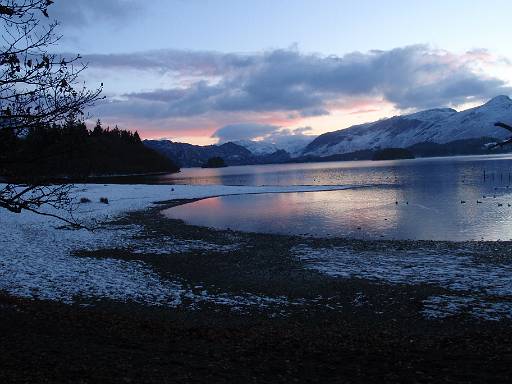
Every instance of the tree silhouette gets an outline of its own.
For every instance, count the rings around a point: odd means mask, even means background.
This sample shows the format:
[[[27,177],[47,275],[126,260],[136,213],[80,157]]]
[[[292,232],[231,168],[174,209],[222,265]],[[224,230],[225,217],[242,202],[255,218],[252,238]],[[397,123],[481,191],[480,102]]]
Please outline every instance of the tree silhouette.
[[[99,119],[93,129],[89,130],[84,122],[68,120],[62,124],[55,123],[51,127],[31,128],[23,138],[14,137],[10,139],[10,149],[7,155],[14,160],[6,164],[3,175],[7,177],[12,181],[40,178],[41,179],[58,181],[71,176],[74,180],[83,180],[90,176],[98,176],[142,173],[169,172],[175,172],[179,169],[168,159],[143,144],[138,134],[116,128],[112,130],[103,127]],[[35,163],[22,161],[32,156],[40,159]]]
[[[212,157],[208,159],[206,163],[201,167],[205,168],[218,168],[225,167],[227,166],[223,158],[221,157],[215,156],[217,157]]]
[[[48,21],[48,8],[53,4],[52,0],[0,0],[0,22],[2,26],[2,40],[0,44],[0,173],[4,171],[13,157],[5,155],[9,152],[9,143],[16,138],[25,135],[32,129],[36,129],[82,118],[84,108],[100,98],[101,88],[89,91],[78,78],[87,66],[80,62],[80,55],[69,59],[48,52],[61,38],[55,31],[59,23]],[[71,187],[67,185],[51,186],[36,178],[21,183],[10,183],[0,188],[0,207],[17,213],[27,210],[43,214],[40,208],[47,205],[59,209],[71,209],[69,193]],[[17,160],[36,163],[39,159],[34,157]]]

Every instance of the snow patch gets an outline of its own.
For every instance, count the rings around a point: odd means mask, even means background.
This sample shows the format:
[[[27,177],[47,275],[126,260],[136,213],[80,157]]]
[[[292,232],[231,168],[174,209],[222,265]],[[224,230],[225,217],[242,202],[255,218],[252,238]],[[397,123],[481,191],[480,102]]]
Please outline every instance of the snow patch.
[[[462,313],[469,313],[473,316],[480,319],[490,321],[498,321],[504,318],[512,319],[512,302],[492,302],[473,297],[445,295],[439,296],[432,296],[422,302],[424,306],[422,313],[427,319],[440,319],[456,315]]]
[[[371,251],[355,251],[348,247],[313,248],[303,244],[292,249],[293,254],[305,263],[306,267],[334,277],[349,278],[359,278],[390,283],[411,285],[430,284],[458,292],[463,292],[468,296],[444,296],[425,302],[425,315],[432,318],[437,313],[449,315],[471,308],[470,313],[481,318],[485,312],[489,317],[496,316],[501,317],[512,309],[512,263],[495,263],[478,259],[468,250],[461,250],[440,254],[435,251],[426,249],[404,250],[390,249],[385,252]]]
[[[138,253],[163,254],[196,250],[226,252],[236,248],[239,244],[219,245],[201,241],[178,240],[170,237],[164,238],[158,245],[141,237],[142,228],[135,225],[100,225],[96,231],[62,229],[62,222],[52,218],[44,217],[28,212],[16,214],[0,209],[0,290],[16,296],[54,300],[70,303],[80,299],[95,300],[106,299],[137,302],[152,305],[176,306],[182,304],[184,298],[198,302],[209,300],[215,303],[230,305],[235,302],[241,305],[262,305],[283,300],[245,294],[234,296],[205,293],[198,295],[182,281],[163,280],[145,263],[138,261],[126,261],[110,258],[74,257],[74,253],[81,250],[116,249],[126,249]],[[117,218],[127,212],[148,208],[156,201],[176,199],[188,199],[229,194],[281,192],[322,190],[324,187],[257,187],[138,185],[95,185],[78,185],[74,190],[76,201],[83,197],[90,199],[91,203],[79,204],[74,216],[86,223],[91,224]],[[108,197],[109,204],[99,203],[100,197]],[[342,189],[347,187],[328,188],[326,189]]]

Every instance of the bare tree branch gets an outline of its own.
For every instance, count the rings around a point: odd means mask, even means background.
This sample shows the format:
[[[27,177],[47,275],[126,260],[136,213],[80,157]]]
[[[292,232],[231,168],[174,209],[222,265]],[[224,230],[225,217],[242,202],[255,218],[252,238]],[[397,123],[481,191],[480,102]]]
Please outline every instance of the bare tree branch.
[[[0,23],[2,27],[2,38],[0,42],[0,131],[9,131],[17,137],[22,137],[31,129],[41,128],[79,118],[83,115],[84,108],[100,99],[101,87],[93,90],[89,89],[78,79],[87,66],[79,62],[80,55],[69,59],[49,53],[50,49],[59,41],[60,36],[55,33],[59,23],[48,21],[48,8],[53,4],[52,0],[0,0]],[[67,219],[56,213],[41,212],[41,207],[45,206],[70,213],[72,205],[69,197],[70,185],[49,185],[36,180],[24,180],[24,184],[11,183],[0,187],[0,207],[16,213],[26,210],[48,216],[59,218],[74,226],[80,226],[71,219]],[[4,173],[7,162],[13,161],[3,156],[9,144],[0,140],[0,176]],[[15,175],[22,179],[25,175]]]

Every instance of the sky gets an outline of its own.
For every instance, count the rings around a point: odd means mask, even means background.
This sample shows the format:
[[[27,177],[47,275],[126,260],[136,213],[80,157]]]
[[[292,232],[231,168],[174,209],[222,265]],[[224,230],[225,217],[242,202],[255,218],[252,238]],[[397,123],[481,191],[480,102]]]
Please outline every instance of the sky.
[[[103,83],[105,100],[88,110],[91,120],[99,118],[106,124],[139,131],[143,138],[163,138],[197,144],[208,144],[233,140],[261,140],[274,141],[285,136],[315,135],[390,116],[436,107],[452,107],[459,110],[480,104],[495,96],[512,94],[512,51],[510,21],[512,2],[508,0],[353,1],[335,0],[100,0],[56,0],[49,10],[51,20],[59,20],[62,38],[55,50],[60,53],[81,54],[89,66],[83,77],[88,87],[94,88]]]

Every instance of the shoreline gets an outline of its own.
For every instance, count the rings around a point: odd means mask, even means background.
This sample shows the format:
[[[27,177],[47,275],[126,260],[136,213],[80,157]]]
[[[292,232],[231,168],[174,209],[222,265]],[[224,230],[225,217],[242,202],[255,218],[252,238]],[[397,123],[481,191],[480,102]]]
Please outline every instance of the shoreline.
[[[6,224],[3,235],[7,240],[5,252],[9,252],[9,243],[16,245],[10,233],[14,229],[21,231],[14,236],[26,236],[23,232],[36,230],[43,231],[40,235],[55,237],[60,232],[76,237],[76,241],[70,242],[65,238],[61,246],[53,243],[42,244],[37,239],[37,244],[33,244],[33,238],[24,240],[25,245],[34,246],[38,253],[51,252],[61,247],[68,248],[73,252],[107,249],[110,245],[113,249],[131,248],[142,254],[155,250],[162,255],[168,252],[180,252],[180,247],[186,252],[191,248],[199,250],[206,245],[205,251],[216,251],[220,248],[214,242],[209,243],[202,240],[205,237],[216,241],[214,234],[252,237],[265,236],[272,239],[293,239],[294,247],[306,245],[313,251],[316,247],[322,251],[336,250],[348,247],[357,253],[368,252],[387,254],[395,253],[400,254],[415,251],[430,253],[436,251],[441,259],[446,251],[472,257],[480,252],[484,255],[474,257],[507,263],[512,260],[511,241],[449,241],[427,240],[366,239],[345,237],[325,237],[241,232],[188,225],[181,223],[180,227],[187,228],[198,235],[189,245],[180,243],[175,249],[167,247],[156,239],[157,247],[149,247],[148,240],[155,240],[155,236],[150,236],[143,241],[148,218],[144,213],[148,212],[159,219],[158,224],[164,227],[175,220],[163,218],[161,212],[170,207],[204,199],[230,195],[270,193],[305,192],[347,189],[353,186],[270,187],[188,186],[183,185],[169,186],[115,185],[115,196],[111,195],[114,185],[80,185],[77,190],[77,198],[83,195],[92,199],[93,203],[80,205],[80,213],[85,220],[93,220],[99,224],[97,232],[81,231],[63,231],[52,226],[59,223],[26,213],[4,217]],[[123,221],[123,217],[145,217],[144,222],[130,221]],[[106,195],[111,202],[107,205],[93,202]],[[294,257],[300,260],[303,249],[294,249]],[[162,239],[174,239],[163,232]],[[159,228],[153,227],[153,234],[161,232]],[[123,223],[118,227],[114,223]],[[417,254],[416,258],[425,256]],[[18,247],[17,252],[23,249]]]
[[[195,308],[213,305],[225,306],[224,310],[235,310],[245,314],[258,313],[267,317],[286,316],[294,313],[294,308],[310,307],[312,311],[337,310],[348,305],[353,309],[367,305],[373,308],[368,315],[380,321],[389,315],[396,321],[398,317],[427,322],[454,318],[468,323],[494,322],[512,324],[512,302],[508,288],[500,289],[512,281],[506,269],[501,270],[501,265],[512,264],[512,242],[463,242],[412,240],[377,240],[342,238],[325,238],[244,232],[195,226],[165,217],[162,212],[169,208],[202,199],[202,198],[161,202],[147,210],[133,212],[110,223],[114,225],[142,224],[144,231],[138,234],[138,239],[152,243],[149,249],[106,249],[74,252],[77,257],[112,258],[127,261],[139,261],[149,265],[162,278],[177,277],[182,281],[190,281],[191,290],[186,295]],[[408,302],[389,301],[387,310],[379,299],[370,300],[363,292],[368,288],[392,292],[392,296],[403,290],[408,295],[416,296],[412,308]],[[339,286],[349,291],[349,297],[339,295]],[[317,292],[307,284],[322,285],[322,289]],[[397,306],[409,307],[406,311],[396,311]],[[167,242],[174,242],[173,246],[166,249]],[[465,273],[469,274],[462,280],[458,276]],[[363,288],[356,293],[354,286]],[[327,261],[318,255],[326,254]],[[339,255],[346,263],[340,264]],[[437,302],[442,297],[446,302]],[[298,277],[298,282],[290,277]]]
[[[135,201],[112,198],[109,208],[94,202],[86,207],[89,216],[102,218],[102,227],[90,240],[85,233],[48,228],[30,240],[40,244],[42,236],[56,235],[46,248],[36,248],[33,252],[56,252],[56,247],[69,247],[71,256],[20,254],[3,262],[0,283],[8,277],[10,268],[29,282],[34,272],[44,274],[18,293],[32,295],[32,300],[16,298],[2,290],[0,297],[0,379],[6,383],[27,381],[76,382],[79,378],[86,382],[227,382],[252,380],[256,382],[329,382],[336,381],[369,382],[419,381],[424,382],[458,382],[507,381],[512,373],[512,333],[508,291],[500,293],[499,287],[507,287],[508,271],[499,266],[512,264],[512,245],[507,242],[458,242],[328,239],[248,233],[193,226],[165,218],[160,212],[171,207],[206,197],[211,188],[176,188],[172,200],[158,199],[145,187],[118,187],[119,197],[130,191],[139,198]],[[106,189],[85,189],[87,196],[101,197]],[[63,236],[77,237],[76,242],[51,244]],[[46,227],[30,222],[22,228],[40,231]],[[44,294],[71,279],[49,296]],[[128,295],[115,295],[119,290],[132,292]],[[448,298],[446,302],[437,302],[432,298]],[[153,190],[163,195],[164,186]],[[234,188],[222,188],[225,194]]]

